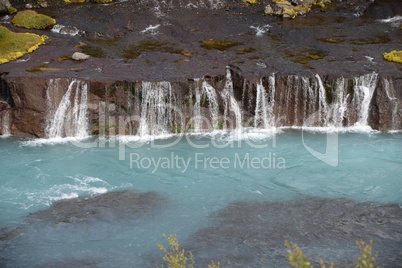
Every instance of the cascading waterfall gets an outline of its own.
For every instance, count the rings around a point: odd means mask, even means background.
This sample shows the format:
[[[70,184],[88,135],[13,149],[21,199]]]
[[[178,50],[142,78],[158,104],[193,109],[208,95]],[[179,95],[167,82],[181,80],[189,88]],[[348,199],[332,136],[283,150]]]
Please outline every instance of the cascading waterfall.
[[[268,128],[269,126],[268,119],[269,121],[268,108],[267,109],[268,104],[267,95],[264,87],[262,83],[262,79],[260,79],[256,87],[257,92],[256,95],[256,104],[254,122],[254,126],[257,128]]]
[[[202,129],[202,124],[201,105],[201,100],[200,83],[200,79],[196,79],[198,78],[194,79],[195,89],[195,99],[193,116],[194,128],[194,132],[196,133],[200,133]]]
[[[333,80],[325,80],[317,74],[313,77],[293,76],[277,76],[273,72],[269,77],[259,79],[255,86],[245,80],[240,80],[243,86],[242,97],[236,96],[230,68],[226,68],[226,81],[220,92],[208,78],[195,79],[189,95],[178,95],[169,82],[142,82],[142,86],[133,86],[127,92],[127,104],[122,112],[127,120],[123,123],[131,129],[128,133],[142,137],[163,135],[191,130],[197,133],[220,129],[242,131],[244,125],[250,124],[256,129],[271,129],[277,127],[321,127],[333,129],[347,127],[369,129],[369,108],[379,80],[376,72],[351,79],[341,77]],[[88,96],[88,85],[84,82],[74,79],[69,81],[68,88],[63,79],[55,79],[50,81],[47,93],[49,108],[49,122],[45,132],[49,138],[62,137],[85,137],[88,132],[87,108]],[[392,129],[400,128],[400,116],[399,101],[396,97],[396,88],[385,78],[381,78],[383,93],[376,94],[376,100],[384,97],[389,100],[388,109],[389,115],[380,117],[378,122],[370,122],[384,128],[392,122]],[[4,111],[2,117],[2,131],[8,131]],[[372,111],[373,116],[377,116],[379,107]],[[192,109],[191,116],[186,116],[188,109]],[[67,89],[60,87],[64,84]],[[187,123],[188,129],[184,129]]]
[[[395,89],[393,85],[388,79],[384,78],[383,77],[382,81],[387,96],[391,103],[392,107],[392,129],[396,130],[400,128],[401,123],[400,122],[400,118],[399,114],[400,114],[399,108],[399,104],[396,97],[395,96]]]
[[[328,117],[328,108],[327,104],[325,88],[322,81],[321,77],[317,74],[315,76],[318,84],[319,96],[319,102],[318,119],[319,125],[323,126],[327,126],[328,120],[327,115]]]
[[[275,96],[275,74],[273,73],[269,78],[268,82],[269,82],[270,93],[269,97],[264,86],[261,79],[257,82],[256,89],[257,93],[256,94],[256,104],[254,122],[254,126],[257,128],[261,128],[266,129],[274,127],[275,118],[274,114]]]
[[[8,111],[4,111],[6,112],[2,112],[1,117],[1,126],[2,136],[9,136],[11,135],[10,128],[11,113]]]
[[[176,133],[178,128],[183,128],[182,118],[177,118],[174,109],[176,108],[172,91],[171,84],[168,82],[164,81],[162,82],[142,82],[142,98],[140,122],[138,134],[142,137],[150,135],[152,136],[159,135],[163,135],[171,133]]]
[[[339,128],[343,126],[343,122],[345,114],[347,110],[347,100],[349,95],[347,94],[346,87],[346,80],[343,78],[337,78],[335,82],[335,89],[333,93],[334,97],[334,99],[332,103],[328,112],[328,119],[327,121],[328,125],[326,126],[332,127]]]
[[[217,94],[215,88],[214,88],[209,84],[205,81],[204,80],[202,84],[202,88],[203,94],[202,92],[201,98],[207,97],[209,110],[212,123],[212,129],[218,129],[218,123],[219,115]]]
[[[364,127],[368,126],[369,108],[372,97],[377,84],[377,80],[378,74],[374,72],[373,73],[354,78],[355,85],[354,88],[354,94],[353,103],[358,109],[358,119],[354,126],[360,127]]]
[[[50,96],[50,90],[59,91],[60,79],[50,80],[50,84],[47,93],[47,99],[50,113],[49,116],[49,123],[46,129],[47,136],[50,138],[69,137],[83,138],[87,136],[88,131],[87,112],[87,84],[83,82],[73,79],[70,83],[66,92],[62,98],[55,112],[53,112],[52,98]],[[72,97],[74,97],[74,103],[70,102]]]
[[[222,97],[224,101],[225,105],[224,114],[224,120],[223,129],[226,130],[229,112],[233,112],[235,119],[235,124],[234,128],[238,130],[242,130],[242,121],[241,110],[234,96],[233,88],[233,84],[231,76],[230,68],[226,68],[226,76],[225,85],[222,93]]]

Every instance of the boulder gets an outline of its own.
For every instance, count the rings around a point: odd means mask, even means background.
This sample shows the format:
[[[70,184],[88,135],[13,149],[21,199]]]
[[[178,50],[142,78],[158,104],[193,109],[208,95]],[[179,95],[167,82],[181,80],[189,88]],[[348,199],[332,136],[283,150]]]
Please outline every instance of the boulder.
[[[77,61],[88,60],[86,59],[90,58],[90,56],[86,54],[80,52],[76,52],[72,55],[72,59]]]

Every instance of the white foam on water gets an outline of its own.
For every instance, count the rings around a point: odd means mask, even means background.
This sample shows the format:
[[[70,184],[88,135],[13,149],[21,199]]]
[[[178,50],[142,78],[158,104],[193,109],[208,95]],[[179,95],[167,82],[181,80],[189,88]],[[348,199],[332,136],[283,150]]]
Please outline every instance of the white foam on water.
[[[256,36],[264,36],[262,35],[270,30],[268,29],[272,27],[272,26],[268,24],[261,26],[250,26],[250,28],[255,30],[256,32]]]
[[[74,137],[65,137],[45,138],[32,139],[28,140],[19,142],[20,146],[25,147],[40,147],[44,145],[52,146],[62,144],[73,143],[71,144],[78,143],[91,139],[90,138],[92,137],[89,136],[80,138]]]
[[[51,32],[52,32],[65,35],[75,36],[80,34],[84,34],[85,32],[76,28],[77,27],[72,26],[68,26],[57,24],[56,24],[52,27]]]
[[[379,20],[379,22],[385,23],[389,23],[392,25],[390,26],[396,27],[400,27],[401,25],[402,20],[402,16],[398,15],[390,18],[384,19]]]
[[[363,125],[363,126],[338,127],[332,126],[324,127],[320,127],[298,126],[284,126],[279,128],[283,130],[289,129],[300,130],[315,133],[365,133],[367,134],[380,133],[380,131],[372,129],[370,126]]]
[[[155,25],[150,25],[140,32],[143,33],[148,33],[152,35],[157,35],[159,32],[156,30],[162,25],[159,24]]]

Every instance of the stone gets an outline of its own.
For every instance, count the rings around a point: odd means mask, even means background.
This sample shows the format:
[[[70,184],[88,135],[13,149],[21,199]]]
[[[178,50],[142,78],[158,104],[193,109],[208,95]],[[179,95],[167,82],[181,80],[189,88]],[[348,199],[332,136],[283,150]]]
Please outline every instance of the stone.
[[[0,0],[0,12],[8,12],[8,10],[11,6],[10,2],[7,0]]]
[[[273,7],[272,9],[271,5],[267,4],[269,5],[265,6],[264,13],[267,14],[273,14],[274,12]]]
[[[80,52],[76,52],[72,55],[72,59],[78,61],[86,60],[90,58],[90,56],[86,54]]]
[[[26,10],[27,9],[32,9],[33,8],[32,4],[28,3],[25,5]]]

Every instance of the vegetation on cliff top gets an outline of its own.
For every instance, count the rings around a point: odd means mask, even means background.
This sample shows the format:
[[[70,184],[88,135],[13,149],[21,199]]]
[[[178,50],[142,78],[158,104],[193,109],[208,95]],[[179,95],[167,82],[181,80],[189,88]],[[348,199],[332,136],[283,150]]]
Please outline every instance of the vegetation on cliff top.
[[[13,19],[12,22],[15,26],[21,27],[29,29],[45,29],[50,27],[56,24],[56,20],[48,16],[41,14],[38,13],[32,10],[25,10],[17,13]]]
[[[402,63],[402,51],[397,51],[395,50],[388,53],[383,53],[383,57],[388,61],[399,63]]]
[[[45,36],[41,36],[31,33],[15,33],[10,31],[6,28],[0,25],[0,64],[6,63],[12,60],[14,60],[24,55],[24,54],[32,52],[37,49],[40,45],[45,43],[45,40],[49,37]]]

